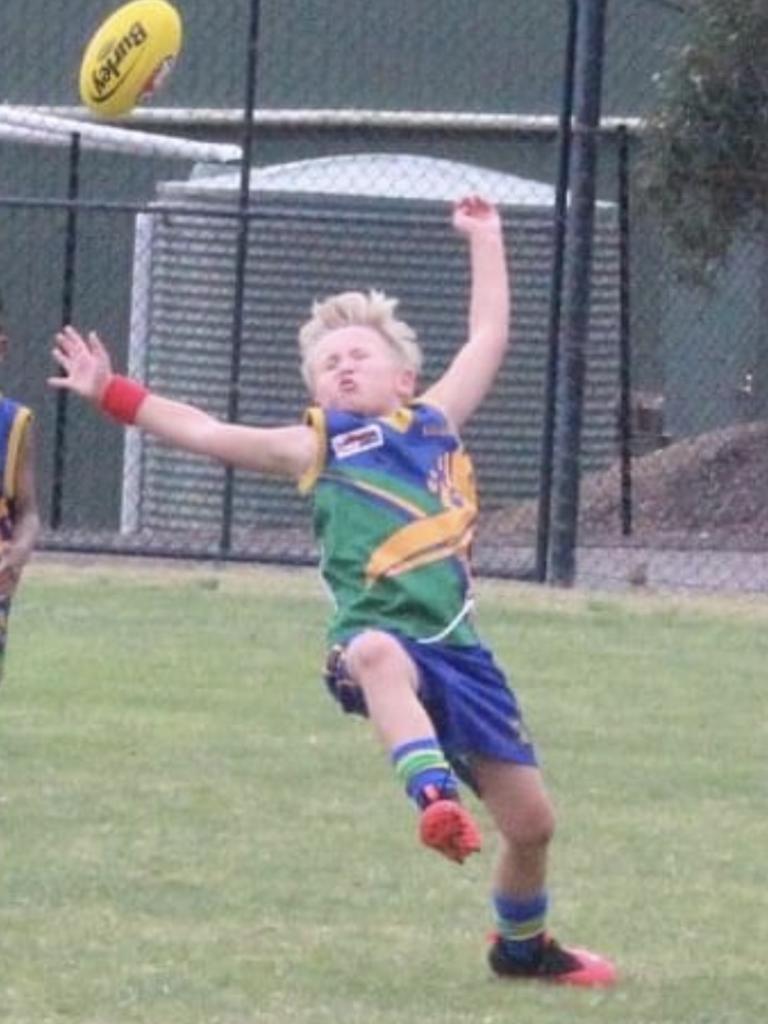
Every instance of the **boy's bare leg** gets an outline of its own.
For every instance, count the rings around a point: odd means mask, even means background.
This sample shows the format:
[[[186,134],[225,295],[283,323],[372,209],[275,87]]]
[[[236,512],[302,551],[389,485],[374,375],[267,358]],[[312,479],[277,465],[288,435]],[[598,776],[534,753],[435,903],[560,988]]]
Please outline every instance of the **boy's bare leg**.
[[[547,849],[554,831],[554,812],[538,768],[477,758],[472,765],[482,798],[493,818],[502,837],[502,846],[493,877],[493,901],[497,918],[498,934],[489,952],[489,962],[494,974],[506,978],[535,978],[556,983],[589,987],[608,987],[616,982],[616,969],[610,960],[584,949],[561,947],[546,930],[547,894],[546,885]]]
[[[418,737],[435,735],[433,726],[417,695],[418,678],[413,661],[392,636],[380,631],[368,630],[356,636],[347,647],[344,657],[345,669],[352,682],[361,688],[365,696],[369,717],[379,738],[388,750]]]
[[[439,745],[433,725],[417,695],[418,675],[413,661],[394,637],[381,631],[369,630],[354,638],[345,652],[344,665],[349,679],[363,691],[369,716],[379,738],[391,756],[397,773],[404,783],[408,794],[421,809],[420,838],[423,843],[459,863],[481,848],[480,834],[468,811],[459,804],[457,780]]]
[[[495,890],[522,899],[543,891],[546,886],[547,850],[555,828],[554,811],[538,768],[476,757],[472,761],[472,770],[482,799],[493,819],[502,839],[502,845],[494,871],[493,882]]]

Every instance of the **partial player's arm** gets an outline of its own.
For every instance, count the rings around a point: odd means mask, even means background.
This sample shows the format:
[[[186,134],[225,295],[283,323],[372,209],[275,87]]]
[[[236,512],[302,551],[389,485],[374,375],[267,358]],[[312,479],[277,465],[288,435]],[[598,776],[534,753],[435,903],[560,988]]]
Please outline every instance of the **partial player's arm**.
[[[261,472],[300,478],[314,463],[317,450],[316,434],[310,427],[302,425],[273,428],[260,428],[224,423],[194,406],[169,399],[145,390],[138,383],[117,377],[113,374],[109,355],[98,336],[92,332],[85,338],[70,325],[57,334],[53,357],[64,372],[64,376],[49,378],[51,387],[66,389],[79,395],[124,423],[132,423],[174,447],[215,458],[232,465]]]
[[[471,283],[468,338],[443,376],[421,396],[424,401],[431,402],[442,408],[457,428],[461,427],[480,404],[489,390],[506,354],[509,332],[509,286],[501,220],[495,207],[480,197],[473,196],[461,200],[454,209],[453,224],[457,231],[466,237],[469,244]]]

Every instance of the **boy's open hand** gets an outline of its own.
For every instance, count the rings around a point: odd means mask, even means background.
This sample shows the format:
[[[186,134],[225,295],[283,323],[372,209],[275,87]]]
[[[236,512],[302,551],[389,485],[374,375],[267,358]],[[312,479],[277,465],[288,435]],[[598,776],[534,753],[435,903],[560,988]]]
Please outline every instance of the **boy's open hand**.
[[[498,233],[501,229],[501,221],[496,207],[485,199],[477,195],[470,195],[458,201],[453,207],[453,226],[461,234],[469,237],[477,233],[490,231]]]
[[[48,384],[54,388],[67,389],[97,404],[101,398],[112,372],[111,361],[108,353],[97,334],[91,331],[85,339],[74,327],[66,326],[55,335],[55,345],[51,355],[65,373],[61,376],[48,378]]]

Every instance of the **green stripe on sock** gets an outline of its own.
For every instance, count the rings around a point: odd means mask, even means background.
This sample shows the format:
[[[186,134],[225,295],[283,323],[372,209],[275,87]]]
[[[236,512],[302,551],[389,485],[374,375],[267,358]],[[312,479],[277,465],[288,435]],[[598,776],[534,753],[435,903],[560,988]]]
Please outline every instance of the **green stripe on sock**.
[[[506,920],[500,920],[497,922],[499,934],[505,939],[509,941],[524,941],[536,937],[544,931],[547,916],[543,914],[537,917],[521,922],[513,922]]]
[[[395,769],[397,777],[406,785],[413,777],[426,770],[433,769],[450,771],[450,766],[440,751],[415,751],[406,755],[397,762]]]

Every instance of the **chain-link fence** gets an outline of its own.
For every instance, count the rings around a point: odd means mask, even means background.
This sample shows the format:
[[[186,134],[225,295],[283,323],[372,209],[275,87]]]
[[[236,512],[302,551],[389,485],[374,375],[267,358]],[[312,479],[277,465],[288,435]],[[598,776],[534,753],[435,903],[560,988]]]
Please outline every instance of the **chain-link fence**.
[[[373,4],[346,0],[244,0],[216,6],[197,0],[178,2],[186,33],[182,56],[163,92],[110,133],[76,106],[76,71],[83,45],[111,5],[12,0],[2,6],[0,25],[9,48],[31,59],[3,62],[0,116],[0,282],[12,346],[4,372],[4,390],[37,411],[40,496],[48,548],[310,563],[315,559],[305,502],[287,485],[242,474],[162,447],[146,436],[120,430],[46,387],[51,336],[64,320],[100,330],[120,365],[164,393],[196,403],[214,414],[260,425],[297,422],[307,401],[298,371],[296,332],[314,299],[336,291],[376,287],[398,296],[424,347],[427,380],[444,368],[467,329],[467,265],[463,245],[450,229],[450,204],[463,193],[480,192],[501,205],[514,280],[513,350],[491,395],[465,434],[476,461],[483,509],[474,558],[481,572],[532,577],[541,541],[540,495],[556,258],[558,188],[563,186],[561,125],[570,5],[457,0]],[[643,204],[637,170],[643,155],[641,119],[653,106],[654,75],[685,38],[685,12],[679,4],[634,0],[608,16],[582,438],[578,577],[601,586],[651,584],[765,589],[761,492],[763,260],[760,244],[736,244],[733,258],[708,290],[679,284],[662,249],[654,212]],[[242,116],[248,96],[255,96],[253,117]]]
[[[739,177],[746,155],[760,143],[744,110],[759,109],[764,102],[759,41],[764,5],[747,3],[723,7],[708,0],[691,3],[657,1],[643,5],[645,18],[664,7],[667,33],[660,33],[656,69],[638,77],[637,108],[643,117],[629,136],[615,136],[617,184],[623,251],[623,341],[629,356],[619,402],[619,441],[626,453],[603,471],[583,476],[580,509],[580,575],[603,584],[681,586],[697,589],[766,590],[763,444],[765,400],[765,257],[760,218],[747,213],[729,233],[728,250],[712,260],[723,223],[734,212],[724,207],[730,197],[741,215],[750,205],[759,213],[760,198],[750,198]],[[606,81],[636,71],[644,53],[628,45],[608,19]],[[728,195],[728,180],[737,183]]]

